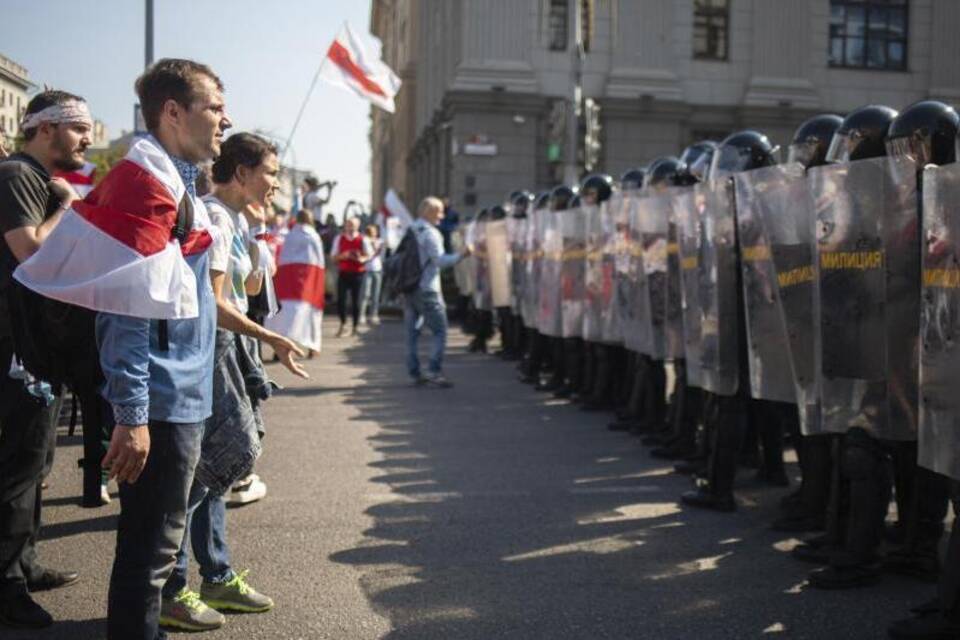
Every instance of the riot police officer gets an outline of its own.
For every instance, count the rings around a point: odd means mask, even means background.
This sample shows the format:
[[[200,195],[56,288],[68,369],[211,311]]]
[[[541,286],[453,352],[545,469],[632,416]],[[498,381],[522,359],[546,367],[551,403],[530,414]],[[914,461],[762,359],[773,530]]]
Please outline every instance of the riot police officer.
[[[536,231],[540,222],[539,217],[548,214],[551,197],[551,191],[541,191],[534,199],[533,207],[530,213],[532,229],[529,230],[532,249],[530,259],[523,313],[527,337],[527,351],[520,365],[520,381],[529,384],[537,384],[540,380],[540,374],[549,362],[550,356],[549,340],[539,330],[538,318],[539,308],[539,282],[542,260],[540,255],[542,251]]]
[[[511,295],[512,303],[501,318],[502,357],[507,360],[517,360],[526,352],[526,337],[520,307],[524,293],[523,288],[525,264],[525,259],[518,259],[519,255],[525,253],[524,240],[519,234],[525,230],[521,223],[527,221],[528,209],[532,208],[534,195],[527,190],[519,190],[511,193],[508,199],[511,220],[515,225],[513,234],[510,236],[513,259],[511,263]]]

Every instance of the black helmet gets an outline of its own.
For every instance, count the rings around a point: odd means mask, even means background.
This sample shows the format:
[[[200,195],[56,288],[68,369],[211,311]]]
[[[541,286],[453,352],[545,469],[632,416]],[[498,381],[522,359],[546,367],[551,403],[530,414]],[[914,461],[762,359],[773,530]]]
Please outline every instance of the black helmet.
[[[593,199],[592,204],[599,204],[609,199],[612,194],[613,188],[613,180],[610,175],[597,173],[589,175],[581,182],[580,189],[580,193],[583,199]]]
[[[677,182],[678,186],[688,186],[700,182],[708,180],[713,158],[718,148],[717,142],[704,140],[697,142],[687,147],[683,152],[680,158],[681,166],[678,171]]]
[[[680,160],[673,156],[664,156],[654,160],[650,165],[645,177],[644,188],[648,189],[652,187],[665,186],[672,186],[676,184],[677,178],[682,167]]]
[[[559,185],[550,192],[550,209],[553,211],[561,211],[570,208],[573,200],[576,194],[575,190],[565,185]]]
[[[482,208],[477,214],[475,219],[477,222],[486,221],[490,216],[490,212],[488,208]]]
[[[570,202],[568,209],[575,209],[580,207],[582,203],[581,194],[577,193]]]
[[[512,207],[512,215],[516,218],[522,218],[526,216],[527,212],[531,207],[534,201],[534,196],[531,192],[523,190],[519,190],[511,193],[509,201]]]
[[[826,163],[842,163],[871,158],[886,156],[885,141],[890,124],[898,116],[897,111],[889,107],[878,105],[867,105],[850,112],[844,119],[840,127],[834,135],[826,156]]]
[[[744,130],[730,135],[722,142],[713,157],[711,169],[711,177],[715,177],[721,173],[736,173],[779,164],[779,147],[774,146],[764,134],[754,130]]]
[[[645,175],[645,169],[641,168],[634,168],[625,172],[620,179],[620,186],[622,190],[639,189],[643,186]]]
[[[956,157],[957,135],[960,122],[960,118],[953,107],[938,101],[920,101],[906,108],[891,123],[887,132],[886,147],[889,156],[910,157],[920,169],[928,164],[943,165],[953,163]]]
[[[834,135],[843,123],[843,118],[834,114],[822,114],[809,119],[802,123],[795,133],[789,148],[788,163],[798,163],[808,168],[824,165],[827,151],[831,144]]]
[[[497,204],[489,208],[489,215],[491,220],[496,221],[505,219],[508,215],[506,210],[502,205]]]
[[[549,207],[550,201],[551,191],[547,190],[548,191],[543,191],[536,195],[535,199],[534,208],[535,210],[540,209],[545,209]]]

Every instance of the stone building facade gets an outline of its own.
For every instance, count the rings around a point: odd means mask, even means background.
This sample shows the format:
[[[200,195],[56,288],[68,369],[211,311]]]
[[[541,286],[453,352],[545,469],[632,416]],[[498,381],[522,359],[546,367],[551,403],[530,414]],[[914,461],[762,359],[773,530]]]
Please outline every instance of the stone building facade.
[[[394,116],[373,109],[371,136],[374,205],[391,186],[412,203],[426,194],[449,195],[455,208],[466,212],[501,201],[514,188],[549,188],[563,176],[556,145],[563,140],[558,110],[572,95],[577,66],[583,94],[599,107],[597,168],[615,175],[665,154],[678,154],[688,143],[705,138],[719,139],[738,129],[753,128],[766,132],[775,143],[786,145],[799,122],[822,111],[841,113],[870,102],[901,108],[925,97],[960,103],[960,1],[941,0],[373,0],[371,30],[383,41],[385,58],[405,82]],[[585,50],[579,65],[575,53],[578,16]]]

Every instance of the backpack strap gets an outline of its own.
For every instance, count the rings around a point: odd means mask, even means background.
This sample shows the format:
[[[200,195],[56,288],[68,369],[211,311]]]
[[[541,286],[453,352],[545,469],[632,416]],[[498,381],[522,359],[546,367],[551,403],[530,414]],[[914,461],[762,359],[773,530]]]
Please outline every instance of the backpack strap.
[[[176,219],[171,236],[181,244],[185,242],[193,226],[195,210],[193,201],[189,193],[185,192],[179,204]],[[158,342],[160,350],[165,351],[169,351],[169,335],[168,322],[164,319],[158,320]]]

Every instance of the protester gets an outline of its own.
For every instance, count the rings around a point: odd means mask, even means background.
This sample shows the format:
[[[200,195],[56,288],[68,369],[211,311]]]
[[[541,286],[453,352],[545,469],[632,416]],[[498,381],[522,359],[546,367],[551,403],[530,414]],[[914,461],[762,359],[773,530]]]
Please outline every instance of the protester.
[[[468,245],[463,253],[443,253],[443,238],[438,227],[444,216],[444,205],[437,197],[426,197],[418,207],[418,218],[410,227],[417,244],[422,272],[417,290],[404,296],[404,322],[407,339],[407,365],[408,373],[416,385],[429,385],[445,388],[453,387],[453,383],[444,376],[442,368],[446,345],[447,325],[446,309],[441,292],[440,271],[452,267],[472,251]],[[417,352],[420,333],[423,325],[427,326],[433,334],[433,343],[426,376],[422,373]]]
[[[92,119],[84,99],[62,91],[44,91],[28,102],[21,127],[24,139],[23,150],[0,162],[0,228],[5,242],[0,243],[0,598],[0,624],[23,628],[42,628],[51,625],[53,619],[27,592],[62,587],[79,579],[77,572],[51,570],[39,564],[35,547],[39,530],[43,474],[52,461],[59,405],[49,384],[25,380],[22,370],[15,377],[10,371],[15,350],[7,292],[15,285],[10,277],[17,265],[35,254],[78,196],[63,179],[50,179],[54,171],[72,171],[83,166],[85,149],[91,144]]]
[[[363,323],[380,324],[379,312],[383,273],[383,253],[386,247],[380,236],[380,227],[372,224],[365,227],[366,240],[369,244],[371,253],[365,271],[361,299],[360,316]],[[368,308],[370,312],[369,319],[367,314]]]
[[[352,324],[351,335],[356,335],[360,312],[360,297],[367,263],[371,258],[373,252],[369,242],[359,232],[359,220],[353,216],[345,221],[343,232],[337,236],[332,245],[331,259],[337,263],[338,270],[337,291],[337,300],[340,323],[336,336],[340,337],[344,334],[347,311],[347,299],[349,294],[351,302],[351,316]]]
[[[322,326],[325,297],[325,262],[322,242],[314,227],[314,220],[309,210],[303,209],[297,213],[295,226],[288,232],[280,250],[277,273],[275,279],[276,293],[281,305],[279,313],[266,321],[267,328],[291,339],[308,351],[308,358],[322,349]]]

